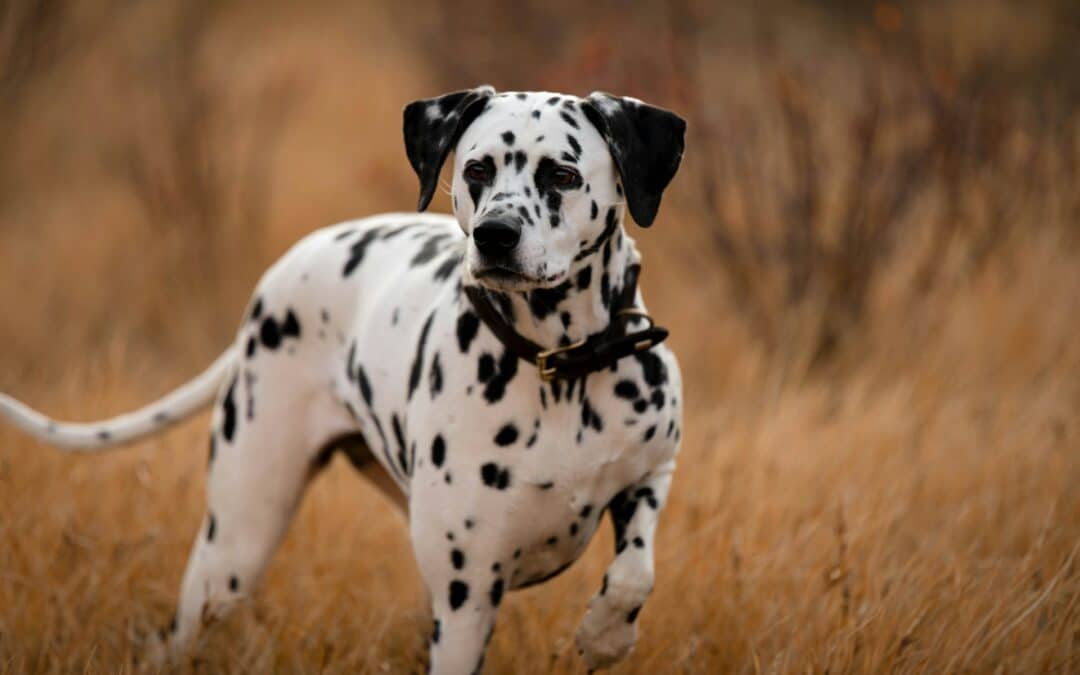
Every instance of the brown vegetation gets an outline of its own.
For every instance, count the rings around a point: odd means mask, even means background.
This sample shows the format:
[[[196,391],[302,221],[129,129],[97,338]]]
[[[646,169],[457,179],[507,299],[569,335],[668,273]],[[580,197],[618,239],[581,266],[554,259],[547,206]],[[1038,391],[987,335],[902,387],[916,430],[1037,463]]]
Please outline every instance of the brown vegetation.
[[[405,101],[486,81],[501,88],[614,91],[673,107],[691,120],[686,161],[652,230],[633,230],[645,254],[644,288],[653,313],[669,327],[686,374],[687,434],[658,542],[656,591],[642,612],[639,647],[618,672],[1076,672],[1080,667],[1080,85],[1076,3],[964,0],[948,3],[757,3],[756,8],[698,3],[473,2],[465,10],[424,3],[146,3],[12,0],[0,14],[0,387],[60,416],[86,420],[126,409],[187,379],[224,347],[259,273],[305,232],[345,218],[413,206],[416,188],[397,135]],[[202,509],[206,417],[155,440],[96,458],[64,455],[0,426],[0,673],[128,672],[135,668],[142,636],[167,622]],[[343,461],[336,461],[314,484],[258,598],[210,634],[184,669],[199,672],[408,672],[422,670],[429,618],[400,517]],[[571,636],[611,554],[606,528],[581,561],[549,585],[509,596],[488,659],[490,673],[583,672]]]

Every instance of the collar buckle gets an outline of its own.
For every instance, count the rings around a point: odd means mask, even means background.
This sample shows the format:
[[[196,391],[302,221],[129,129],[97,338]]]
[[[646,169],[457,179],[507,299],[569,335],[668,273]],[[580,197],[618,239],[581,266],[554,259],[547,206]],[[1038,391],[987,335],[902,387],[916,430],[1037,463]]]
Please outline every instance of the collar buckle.
[[[541,381],[550,382],[557,376],[557,367],[548,365],[548,359],[553,356],[573,350],[585,345],[587,339],[583,339],[575,343],[569,345],[541,351],[536,355],[535,361]]]

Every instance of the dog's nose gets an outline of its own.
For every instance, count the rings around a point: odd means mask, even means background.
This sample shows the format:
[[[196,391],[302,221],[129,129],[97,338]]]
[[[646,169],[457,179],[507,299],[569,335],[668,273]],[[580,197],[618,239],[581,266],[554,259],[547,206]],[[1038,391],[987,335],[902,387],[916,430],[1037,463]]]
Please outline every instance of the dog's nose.
[[[474,229],[472,235],[478,249],[484,256],[497,257],[505,255],[514,249],[520,240],[521,230],[520,224],[515,220],[507,218],[489,218],[478,224]]]

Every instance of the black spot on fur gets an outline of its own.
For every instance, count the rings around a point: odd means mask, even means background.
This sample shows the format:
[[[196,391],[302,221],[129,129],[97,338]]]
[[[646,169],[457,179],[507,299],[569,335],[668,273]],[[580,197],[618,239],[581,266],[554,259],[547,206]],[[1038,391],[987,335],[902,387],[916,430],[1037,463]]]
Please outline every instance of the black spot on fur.
[[[255,353],[257,343],[253,335],[248,340],[246,347],[246,357],[249,359],[253,357]]]
[[[425,264],[435,258],[443,249],[441,245],[443,241],[448,239],[450,235],[444,234],[437,234],[430,237],[426,240],[421,248],[410,261],[410,266],[415,267]]]
[[[509,487],[511,478],[509,470],[505,468],[501,468],[493,462],[482,464],[480,471],[482,480],[485,485],[500,490],[504,490]]]
[[[546,481],[546,482],[538,484],[538,488],[545,491],[552,489],[554,486],[554,482],[550,481]]]
[[[645,432],[643,437],[643,441],[646,442],[650,441],[654,437],[656,430],[656,425],[652,425]]]
[[[465,554],[459,549],[454,548],[451,553],[451,561],[454,569],[461,570],[465,564]]]
[[[639,549],[644,548],[644,541],[639,535],[632,540],[634,546]]]
[[[397,457],[402,471],[409,476],[409,468],[407,460],[407,445],[404,434],[402,424],[398,415],[394,413],[391,420],[394,434],[398,445],[398,453]]]
[[[486,381],[484,393],[485,399],[491,404],[495,403],[502,399],[507,386],[517,373],[518,363],[518,357],[508,349],[505,349],[499,360],[497,369],[493,376]]]
[[[453,273],[460,265],[462,258],[462,253],[454,251],[435,269],[433,277],[436,281],[444,281],[450,278]]]
[[[229,590],[233,592],[237,592],[239,588],[239,581],[237,576],[233,575],[229,579],[228,586],[229,584]]]
[[[529,293],[529,303],[530,309],[535,317],[539,320],[544,320],[547,316],[556,311],[559,304],[565,300],[571,287],[569,281],[552,288],[540,288],[533,290]]]
[[[465,582],[458,580],[453,580],[449,586],[449,603],[452,610],[457,610],[466,602],[469,592],[469,587]]]
[[[423,368],[424,352],[429,332],[436,312],[432,311],[429,315],[422,328],[418,341],[415,354],[410,373],[407,400],[411,400],[413,394],[419,383]]]
[[[207,533],[207,541],[211,543],[214,539],[216,532],[216,519],[213,513],[209,513]]]
[[[261,315],[263,307],[263,303],[261,297],[256,299],[251,313],[251,320],[258,320]]]
[[[260,328],[260,340],[265,347],[271,350],[276,350],[281,341],[281,333],[276,321],[273,317],[268,316],[263,321]]]
[[[498,607],[501,602],[504,585],[503,579],[499,578],[494,581],[489,594],[490,600],[493,607]]]
[[[510,131],[505,131],[501,136],[502,140],[508,145],[512,146],[514,142],[515,138],[514,134]]]
[[[644,351],[640,352],[635,352],[633,356],[641,365],[646,383],[654,387],[662,386],[667,380],[667,375],[666,368],[660,358],[655,354],[650,351]]]
[[[605,222],[605,228],[593,243],[584,248],[575,255],[574,260],[581,260],[600,250],[600,249],[610,238],[616,231],[618,224],[617,212],[615,207],[610,207],[606,215]]]
[[[442,466],[445,459],[446,451],[446,445],[442,435],[436,435],[433,441],[431,451],[431,461],[436,468],[440,468]]]
[[[222,405],[223,415],[222,430],[222,434],[225,440],[231,443],[235,432],[237,419],[237,411],[234,396],[237,378],[235,375],[226,392]]]
[[[592,271],[591,265],[583,268],[578,273],[576,281],[576,286],[578,290],[585,290],[591,285]]]
[[[513,423],[508,423],[499,430],[494,439],[496,444],[503,447],[513,444],[518,438],[519,433],[516,427]]]
[[[640,611],[641,607],[640,605],[635,607],[628,613],[627,618],[627,623],[634,623]]]
[[[575,156],[575,159],[581,155],[582,149],[576,138],[572,134],[568,134],[567,139]]]
[[[611,514],[616,542],[616,552],[621,553],[626,544],[625,538],[627,526],[635,514],[638,502],[628,494],[628,490],[623,490],[612,499],[608,507]]]
[[[583,427],[592,427],[595,431],[599,432],[603,430],[603,423],[602,419],[598,414],[591,406],[587,397],[582,402],[581,420]]]
[[[296,316],[293,311],[289,309],[281,329],[282,335],[285,337],[290,337],[299,338],[301,335],[301,326]]]
[[[457,326],[457,336],[459,348],[463,354],[468,352],[471,343],[477,334],[479,326],[479,317],[471,311],[467,311],[458,317]]]
[[[437,618],[434,622],[433,630],[431,638],[431,642],[434,644],[438,644],[440,639],[441,629],[441,623]]]
[[[655,496],[655,494],[652,488],[648,486],[645,486],[635,491],[634,495],[636,499],[644,499],[650,508],[654,509],[654,510],[658,508],[658,502]]]
[[[663,408],[665,404],[665,395],[662,389],[655,389],[652,394],[650,398],[651,403],[659,410]]]
[[[351,382],[356,379],[354,374],[355,362],[356,343],[355,339],[350,345],[347,355],[346,366],[346,371],[347,379]]]
[[[356,374],[359,388],[365,404],[370,407],[372,404],[373,395],[370,383],[362,366],[357,365]]]
[[[477,377],[480,382],[486,382],[491,379],[495,372],[495,361],[493,356],[489,353],[484,352],[480,357],[478,361],[477,372]]]
[[[579,129],[579,126],[576,120],[570,115],[566,112],[560,110],[560,117],[568,124],[575,129]]]
[[[592,509],[591,504],[586,504],[580,512],[580,517],[584,519],[584,518],[588,518],[591,513]]]
[[[620,398],[633,400],[638,398],[640,394],[637,386],[633,381],[627,380],[621,380],[616,385],[614,389],[615,395]]]
[[[429,387],[431,396],[433,399],[441,392],[443,385],[443,373],[441,365],[439,352],[435,352],[432,362],[429,378]]]
[[[595,221],[598,215],[598,206],[594,199],[591,202],[590,218]]]
[[[342,277],[349,277],[352,273],[363,260],[367,250],[371,243],[375,241],[380,233],[379,228],[374,228],[364,232],[364,234],[354,243],[350,246],[350,254],[343,268]]]

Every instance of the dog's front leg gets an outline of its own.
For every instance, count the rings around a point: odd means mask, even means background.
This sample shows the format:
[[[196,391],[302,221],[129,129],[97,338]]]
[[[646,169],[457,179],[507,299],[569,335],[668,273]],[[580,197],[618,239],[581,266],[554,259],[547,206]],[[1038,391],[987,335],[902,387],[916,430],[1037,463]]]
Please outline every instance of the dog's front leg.
[[[668,462],[643,480],[619,492],[607,507],[614,524],[616,556],[605,574],[601,589],[589,602],[589,608],[577,633],[577,644],[590,670],[607,667],[625,658],[634,646],[637,636],[637,616],[653,587],[654,577],[653,545],[658,519],[668,493],[675,462]]]
[[[455,610],[447,598],[433,597],[434,627],[430,643],[431,673],[435,675],[459,675],[478,674],[482,672],[485,653],[494,630],[495,612],[486,601],[486,597],[469,602]],[[452,593],[454,590],[446,590],[444,594]],[[432,596],[438,595],[433,587]]]
[[[493,632],[497,611],[505,589],[502,567],[494,562],[483,536],[484,523],[470,524],[456,530],[446,525],[446,504],[442,505],[442,512],[430,513],[429,508],[437,505],[421,500],[414,500],[411,530],[413,545],[419,567],[430,596],[433,613],[434,625],[430,640],[430,672],[436,675],[465,675],[482,672],[485,652]]]

